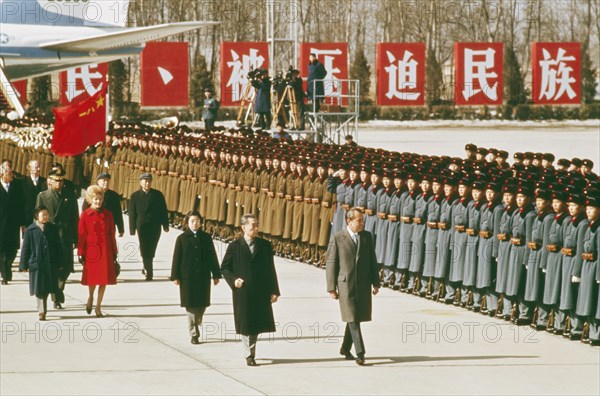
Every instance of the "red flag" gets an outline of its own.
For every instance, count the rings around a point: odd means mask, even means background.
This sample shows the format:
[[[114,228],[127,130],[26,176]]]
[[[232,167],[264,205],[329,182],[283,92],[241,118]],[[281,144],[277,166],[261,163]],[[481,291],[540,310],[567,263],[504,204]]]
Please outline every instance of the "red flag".
[[[93,96],[77,104],[52,109],[56,117],[51,148],[56,155],[63,156],[73,156],[83,153],[87,147],[104,141],[107,128],[107,88],[105,83],[104,87]]]

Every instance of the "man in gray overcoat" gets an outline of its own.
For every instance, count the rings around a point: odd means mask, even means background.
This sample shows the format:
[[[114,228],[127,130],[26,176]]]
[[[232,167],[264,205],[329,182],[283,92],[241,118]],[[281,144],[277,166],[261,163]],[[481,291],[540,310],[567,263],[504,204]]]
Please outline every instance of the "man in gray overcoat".
[[[332,299],[339,299],[342,319],[346,324],[344,338],[340,352],[346,359],[351,360],[356,358],[350,353],[350,348],[354,343],[357,365],[365,365],[365,349],[360,327],[361,322],[371,321],[372,311],[371,291],[375,296],[380,288],[379,271],[376,258],[374,242],[372,234],[364,230],[364,216],[358,208],[351,208],[346,215],[347,227],[334,235],[328,249],[326,267],[327,289]]]

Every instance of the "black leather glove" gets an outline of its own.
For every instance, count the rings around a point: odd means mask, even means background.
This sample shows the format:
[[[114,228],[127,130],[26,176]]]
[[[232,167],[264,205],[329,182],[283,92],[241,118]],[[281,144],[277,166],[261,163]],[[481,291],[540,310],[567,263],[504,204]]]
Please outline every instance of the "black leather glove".
[[[78,260],[81,265],[84,265],[85,261],[85,257],[83,256],[78,256]]]

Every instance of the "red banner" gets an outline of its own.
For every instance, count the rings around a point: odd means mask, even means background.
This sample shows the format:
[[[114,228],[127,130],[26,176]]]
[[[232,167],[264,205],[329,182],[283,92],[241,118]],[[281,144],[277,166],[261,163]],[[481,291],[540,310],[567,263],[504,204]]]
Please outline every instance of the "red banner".
[[[338,80],[344,80],[348,79],[348,43],[301,43],[299,63],[301,75],[305,83],[305,92],[307,89],[306,83],[308,74],[309,55],[314,52],[319,62],[323,64],[327,73],[324,83],[324,93],[326,97],[325,103],[334,104],[345,105],[348,100],[342,100],[341,95],[346,95],[348,88],[347,84],[341,85]]]
[[[221,106],[239,106],[245,91],[248,98],[250,91],[246,91],[248,84],[248,80],[247,76],[249,72],[257,68],[264,69],[268,69],[269,65],[269,58],[268,43],[264,42],[222,42],[220,50],[221,52]]]
[[[503,97],[503,43],[455,43],[454,49],[455,61],[455,105],[501,105]]]
[[[27,103],[27,94],[28,80],[21,80],[17,81],[11,82],[16,91],[19,96],[20,101],[23,106],[25,107]]]
[[[91,97],[78,103],[52,109],[56,118],[51,147],[52,152],[60,156],[74,156],[83,153],[87,147],[104,141],[107,128],[107,105],[106,100],[107,86],[105,83],[103,88]]]
[[[420,106],[425,104],[425,70],[426,48],[425,43],[377,43],[377,106]]]
[[[101,63],[99,64],[91,64],[73,68],[64,71],[59,74],[59,100],[61,105],[76,104],[88,99],[107,86],[108,63]]]
[[[187,42],[148,42],[140,55],[141,71],[141,106],[145,108],[184,107],[189,106],[189,51]]]
[[[539,104],[581,104],[581,50],[580,43],[576,42],[556,43],[547,43],[539,42],[532,44],[532,98],[534,103]]]

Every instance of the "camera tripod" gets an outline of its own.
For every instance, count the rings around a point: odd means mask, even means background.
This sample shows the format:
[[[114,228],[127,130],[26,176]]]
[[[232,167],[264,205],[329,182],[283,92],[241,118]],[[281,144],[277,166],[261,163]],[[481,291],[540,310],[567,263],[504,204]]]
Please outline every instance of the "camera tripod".
[[[252,116],[252,123],[251,127],[253,128],[255,124],[257,119],[257,115],[253,112],[253,106],[256,94],[256,91],[252,85],[249,82],[244,88],[240,102],[238,113],[236,120],[236,125],[239,126],[246,125],[249,117]]]
[[[282,95],[278,102],[277,106],[273,114],[273,122],[276,123],[279,118],[280,112],[286,125],[289,125],[289,129],[290,128],[298,129],[300,125],[299,113],[297,104],[296,97],[293,87],[290,85],[286,85]],[[288,116],[285,110],[285,103],[286,99],[288,101],[290,109],[290,113],[289,124],[288,121]]]

